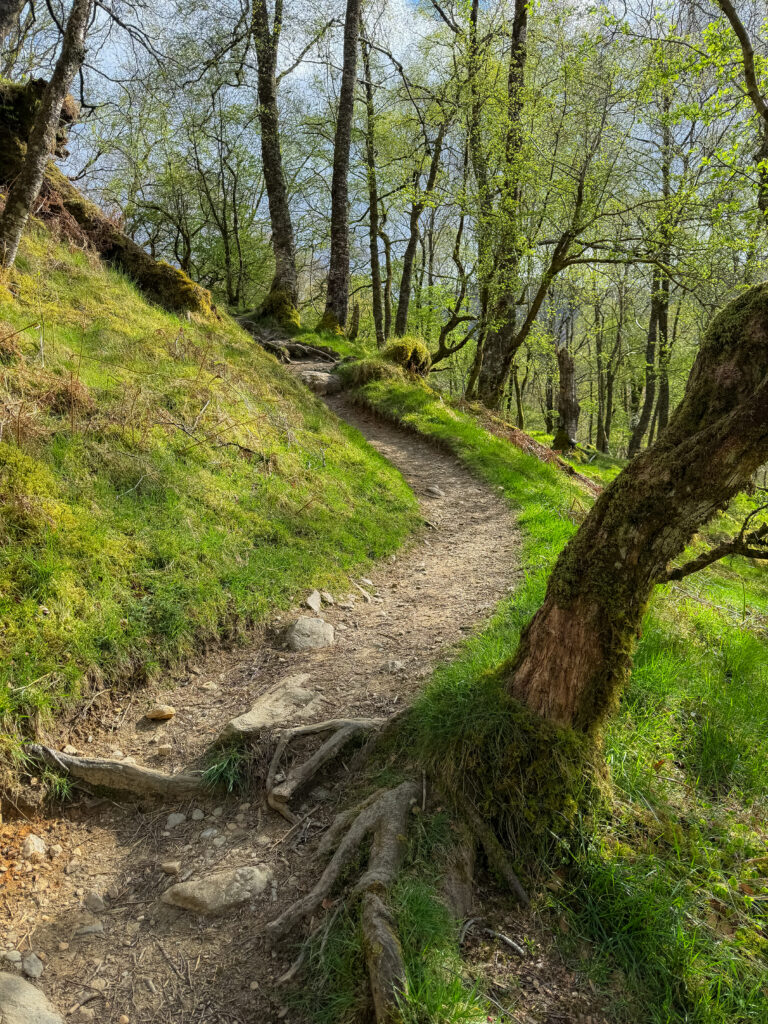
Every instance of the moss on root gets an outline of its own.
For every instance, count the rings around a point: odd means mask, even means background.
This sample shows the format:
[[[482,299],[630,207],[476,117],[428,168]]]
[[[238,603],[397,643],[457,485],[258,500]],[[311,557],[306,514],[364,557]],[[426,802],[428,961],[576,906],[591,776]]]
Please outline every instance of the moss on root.
[[[404,374],[400,368],[379,358],[364,358],[343,363],[337,366],[336,372],[342,377],[347,385],[353,387],[362,387],[373,381],[391,380],[398,379],[405,382]]]
[[[287,291],[273,285],[258,311],[259,318],[270,320],[282,329],[291,333],[298,331],[301,327],[301,320],[299,312]]]
[[[344,337],[344,331],[332,311],[326,310],[318,323],[317,328],[319,332],[329,333],[338,337]]]

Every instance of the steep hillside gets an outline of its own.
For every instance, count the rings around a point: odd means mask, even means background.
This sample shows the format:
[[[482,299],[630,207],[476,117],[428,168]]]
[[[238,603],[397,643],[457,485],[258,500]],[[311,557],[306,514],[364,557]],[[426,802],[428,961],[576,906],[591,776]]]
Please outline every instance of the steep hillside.
[[[306,585],[330,585],[352,567],[396,548],[416,522],[416,503],[398,473],[325,409],[226,317],[176,317],[148,303],[125,277],[104,267],[95,256],[57,240],[38,224],[26,237],[8,288],[0,293],[0,717],[6,729],[32,731],[34,716],[48,714],[83,691],[87,679],[144,679],[209,640],[264,618],[270,608],[289,602]]]

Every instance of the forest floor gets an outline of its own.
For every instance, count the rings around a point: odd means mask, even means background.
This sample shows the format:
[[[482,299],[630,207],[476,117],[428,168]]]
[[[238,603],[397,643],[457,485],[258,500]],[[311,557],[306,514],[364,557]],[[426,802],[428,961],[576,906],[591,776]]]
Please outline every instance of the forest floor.
[[[44,966],[39,983],[55,1005],[72,1020],[227,1024],[304,1019],[276,983],[295,955],[295,947],[272,949],[259,934],[262,927],[317,879],[313,843],[348,797],[344,761],[338,769],[318,778],[295,808],[302,820],[294,829],[265,805],[262,791],[165,805],[141,798],[117,802],[75,790],[74,798],[51,811],[0,826],[2,944],[7,953],[36,954]],[[169,772],[203,767],[205,754],[228,721],[248,710],[259,695],[298,684],[313,695],[309,721],[344,716],[388,716],[407,704],[438,661],[445,660],[516,583],[518,534],[507,504],[448,454],[407,431],[388,425],[339,396],[328,403],[401,471],[419,499],[428,526],[410,546],[376,566],[351,594],[340,594],[319,613],[336,629],[334,646],[296,654],[283,643],[284,628],[307,609],[278,615],[247,646],[213,653],[182,674],[167,675],[151,687],[130,693],[102,691],[45,741],[60,749],[68,745],[84,755],[128,759]],[[531,955],[522,962],[495,941],[468,940],[468,964],[494,978],[498,992],[517,992],[515,1021],[601,1021],[588,987],[582,990],[530,916],[506,915],[497,908],[499,931],[513,930],[518,943],[527,938]],[[264,866],[270,879],[260,899],[218,917],[205,917],[164,904],[159,897],[172,884],[238,866]],[[31,832],[44,840],[48,852],[40,862],[25,861],[20,849]],[[143,715],[158,700],[176,708],[171,720],[151,723]]]

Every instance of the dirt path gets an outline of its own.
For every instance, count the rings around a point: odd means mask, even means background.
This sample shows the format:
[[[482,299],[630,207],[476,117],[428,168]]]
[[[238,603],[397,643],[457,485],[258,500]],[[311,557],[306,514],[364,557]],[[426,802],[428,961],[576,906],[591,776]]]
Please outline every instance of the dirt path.
[[[7,951],[0,969],[18,969],[12,962],[34,951],[43,964],[39,985],[68,1019],[137,1024],[254,1024],[303,1019],[295,1009],[286,1009],[274,981],[289,963],[291,950],[273,950],[258,936],[259,928],[314,880],[317,866],[307,843],[330,820],[345,792],[343,770],[293,803],[297,810],[311,811],[311,821],[297,831],[264,806],[262,794],[165,806],[138,800],[121,804],[85,796],[65,806],[61,816],[0,825],[0,952]],[[388,715],[411,699],[433,666],[488,615],[496,601],[515,584],[516,529],[503,500],[469,476],[451,457],[414,436],[379,422],[339,397],[328,402],[404,473],[431,524],[410,547],[375,568],[357,588],[320,614],[336,628],[335,645],[312,653],[292,653],[283,643],[283,628],[306,610],[279,617],[249,646],[216,653],[175,678],[133,695],[103,693],[62,733],[47,737],[59,749],[68,744],[83,754],[130,758],[168,772],[198,766],[203,753],[229,719],[247,710],[261,693],[297,676],[315,695],[314,720],[343,715]],[[260,899],[221,916],[205,917],[161,903],[160,896],[175,881],[201,878],[227,868],[261,865],[269,869],[271,879]],[[157,698],[176,707],[169,722],[149,724],[142,715]],[[41,861],[25,860],[20,849],[30,832],[43,838],[48,850]],[[168,822],[171,812],[186,816],[178,825]]]

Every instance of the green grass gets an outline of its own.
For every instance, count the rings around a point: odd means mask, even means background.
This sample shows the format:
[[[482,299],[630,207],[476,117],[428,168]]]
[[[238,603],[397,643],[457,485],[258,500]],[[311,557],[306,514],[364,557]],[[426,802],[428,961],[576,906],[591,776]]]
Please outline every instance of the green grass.
[[[659,588],[645,619],[630,682],[604,743],[615,795],[599,821],[583,822],[580,845],[555,851],[565,862],[567,881],[561,891],[538,898],[568,958],[607,993],[615,1020],[635,1024],[768,1022],[768,852],[765,834],[768,750],[768,572],[733,558],[674,585]],[[541,602],[551,566],[576,526],[571,517],[574,496],[587,501],[561,474],[484,431],[469,415],[455,410],[438,395],[418,383],[381,380],[362,387],[359,397],[375,409],[448,447],[486,483],[500,487],[517,514],[523,537],[521,584],[481,633],[468,640],[456,660],[437,669],[415,709],[421,753],[436,764],[465,756],[481,722],[483,741],[503,727],[493,692],[493,674],[515,651],[521,629]],[[743,496],[698,539],[686,557],[718,537],[733,533],[754,500]]]
[[[34,227],[24,240],[8,291],[0,287],[0,339],[17,329],[21,352],[0,368],[0,717],[6,731],[23,730],[26,718],[52,715],[81,693],[90,680],[144,680],[212,640],[233,635],[293,601],[306,587],[343,585],[348,572],[396,549],[418,522],[416,502],[398,472],[331,414],[229,319],[179,319],[147,303],[127,279]]]

